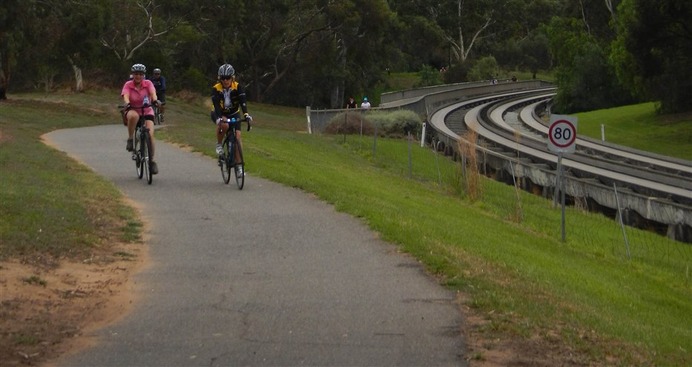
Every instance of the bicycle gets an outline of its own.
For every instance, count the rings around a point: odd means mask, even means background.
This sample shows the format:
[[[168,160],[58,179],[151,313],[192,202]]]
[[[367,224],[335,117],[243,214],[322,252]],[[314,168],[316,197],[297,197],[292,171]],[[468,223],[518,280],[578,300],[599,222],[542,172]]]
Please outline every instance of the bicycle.
[[[163,119],[163,114],[161,113],[160,106],[156,104],[155,103],[152,107],[154,111],[154,118],[155,116],[154,123],[156,125],[162,125],[163,123],[164,117]],[[162,104],[166,103],[164,102],[160,103]]]
[[[152,160],[150,158],[152,154],[152,149],[151,138],[149,130],[146,126],[144,113],[142,113],[139,117],[133,138],[133,143],[132,160],[134,160],[136,165],[136,170],[138,178],[141,179],[145,176],[149,185],[152,185],[153,176],[151,168],[152,164]],[[130,106],[130,109],[139,109],[143,110],[151,105],[145,104],[140,107],[134,107]],[[122,109],[124,109],[128,106],[118,106]]]
[[[218,163],[221,170],[222,178],[225,184],[230,183],[231,172],[232,170],[239,190],[242,190],[244,186],[245,174],[245,167],[241,143],[239,145],[236,139],[236,131],[241,129],[241,122],[246,121],[247,123],[247,131],[250,131],[251,127],[251,121],[246,118],[239,119],[235,118],[227,118],[226,121],[229,125],[222,143],[223,149],[223,153],[219,156]],[[236,150],[240,159],[240,162],[235,162],[235,154]]]

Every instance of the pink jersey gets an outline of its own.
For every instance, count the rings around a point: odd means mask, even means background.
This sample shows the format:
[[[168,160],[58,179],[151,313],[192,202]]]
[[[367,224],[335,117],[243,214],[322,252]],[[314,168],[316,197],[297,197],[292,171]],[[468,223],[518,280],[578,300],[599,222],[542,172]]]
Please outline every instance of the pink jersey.
[[[130,104],[133,108],[131,108],[140,115],[153,115],[154,113],[152,108],[148,107],[144,109],[143,114],[140,107],[144,104],[145,96],[148,104],[152,104],[151,96],[155,94],[155,87],[151,81],[146,79],[141,81],[141,88],[139,89],[135,86],[134,81],[130,80],[125,83],[121,93],[121,97],[128,93]]]

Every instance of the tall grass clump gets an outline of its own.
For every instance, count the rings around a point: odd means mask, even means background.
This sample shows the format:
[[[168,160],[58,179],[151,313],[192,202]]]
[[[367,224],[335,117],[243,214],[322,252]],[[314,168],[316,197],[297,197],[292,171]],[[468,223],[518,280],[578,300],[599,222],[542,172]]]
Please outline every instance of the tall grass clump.
[[[480,177],[481,175],[478,169],[477,146],[477,140],[478,136],[476,131],[468,130],[463,134],[462,139],[458,139],[458,147],[461,157],[460,161],[463,184],[462,186],[468,199],[472,202],[480,200],[482,196],[482,191],[480,181]]]

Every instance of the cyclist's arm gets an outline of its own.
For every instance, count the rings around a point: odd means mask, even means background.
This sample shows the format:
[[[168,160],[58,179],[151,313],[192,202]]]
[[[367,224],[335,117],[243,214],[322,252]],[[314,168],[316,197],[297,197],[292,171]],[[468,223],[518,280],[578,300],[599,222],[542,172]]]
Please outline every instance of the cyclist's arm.
[[[126,105],[130,104],[130,100],[129,91],[130,89],[128,85],[129,81],[125,83],[121,91],[121,96],[123,99],[125,105]]]
[[[223,116],[223,110],[221,106],[221,100],[222,96],[220,94],[217,90],[213,88],[212,90],[211,99],[213,107],[212,114],[211,112],[212,120],[214,122],[219,118]]]
[[[244,87],[240,85],[238,85],[238,91],[239,105],[244,115],[248,113],[247,106],[247,98]]]

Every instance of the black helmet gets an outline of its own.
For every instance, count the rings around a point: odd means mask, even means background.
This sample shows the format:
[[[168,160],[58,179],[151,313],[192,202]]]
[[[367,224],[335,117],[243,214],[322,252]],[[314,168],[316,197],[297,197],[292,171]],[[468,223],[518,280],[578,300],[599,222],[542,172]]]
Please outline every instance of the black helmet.
[[[142,64],[138,63],[131,66],[131,72],[137,72],[146,73],[146,66]]]
[[[218,77],[230,77],[234,76],[235,72],[235,71],[232,65],[228,64],[223,64],[225,65],[220,66],[218,72]]]

